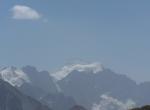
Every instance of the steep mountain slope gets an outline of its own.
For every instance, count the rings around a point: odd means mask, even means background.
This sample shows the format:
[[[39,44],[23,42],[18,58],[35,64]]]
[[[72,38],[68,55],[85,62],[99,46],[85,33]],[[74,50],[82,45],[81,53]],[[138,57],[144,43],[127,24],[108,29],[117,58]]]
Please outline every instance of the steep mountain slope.
[[[35,100],[31,98],[26,96],[20,92],[15,88],[13,87],[9,84],[1,80],[0,81],[0,110],[51,110],[47,107],[42,105],[42,104]]]
[[[25,66],[27,67],[23,67],[22,70],[25,74],[26,73],[27,76],[29,77],[30,81],[32,84],[33,85],[36,87],[40,88],[45,91],[49,93],[56,93],[57,91],[57,89],[52,77],[48,74],[50,73],[46,71],[38,71],[35,67],[29,66]]]

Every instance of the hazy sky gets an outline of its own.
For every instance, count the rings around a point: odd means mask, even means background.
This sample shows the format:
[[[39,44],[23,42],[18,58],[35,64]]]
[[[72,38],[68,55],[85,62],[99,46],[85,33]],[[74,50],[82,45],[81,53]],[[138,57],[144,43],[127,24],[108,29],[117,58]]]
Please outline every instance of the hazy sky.
[[[126,74],[135,79],[139,81],[150,80],[150,0],[0,0],[0,65],[4,66],[8,66],[12,65],[16,66],[31,65],[37,66],[37,67],[42,69],[53,70],[62,66],[67,63],[77,60],[81,60],[95,62],[99,62],[119,73]]]

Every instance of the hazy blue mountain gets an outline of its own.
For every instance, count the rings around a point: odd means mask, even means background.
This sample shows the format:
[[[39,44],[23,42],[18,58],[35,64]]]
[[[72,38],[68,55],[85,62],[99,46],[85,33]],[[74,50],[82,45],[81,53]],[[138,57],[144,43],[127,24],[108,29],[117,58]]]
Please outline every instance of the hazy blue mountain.
[[[57,82],[61,89],[64,94],[67,95],[71,96],[75,99],[77,103],[89,108],[93,107],[93,105],[98,103],[102,100],[101,97],[105,95],[111,96],[110,100],[109,102],[109,97],[107,101],[108,105],[114,106],[111,108],[118,107],[122,108],[120,107],[126,108],[129,106],[134,105],[134,103],[138,104],[139,105],[146,104],[150,103],[150,99],[148,98],[150,90],[150,82],[146,82],[144,83],[138,84],[133,80],[126,76],[127,75],[118,74],[109,69],[108,69],[97,63],[94,63],[90,64],[75,64],[67,66],[64,66],[61,70],[57,71],[55,75],[51,75],[57,80]],[[120,103],[121,105],[117,104]]]
[[[71,96],[80,104],[87,107],[91,107],[94,102],[96,103],[100,101],[100,96],[104,94],[108,94],[111,96],[116,98],[120,100],[124,100],[124,101],[135,97],[135,95],[134,93],[137,88],[137,86],[135,82],[123,75],[120,75],[113,72],[107,69],[104,70],[96,74],[94,74],[90,72],[88,73],[76,71],[76,70],[71,72],[68,76],[58,82],[63,92],[68,95]]]
[[[27,67],[23,67],[22,69],[24,73],[26,73],[32,83],[32,85],[36,86],[36,87],[40,88],[45,91],[51,93],[56,93],[57,91],[57,89],[55,83],[54,84],[53,79],[54,78],[50,77],[49,72],[45,71],[38,71],[35,67],[29,66],[25,66]]]
[[[0,81],[0,110],[50,110],[49,108],[43,105],[39,102],[27,96],[26,96],[19,91],[15,88],[6,82],[5,82],[1,80]]]
[[[23,67],[22,70],[29,78],[29,79],[31,83],[25,83],[21,85],[23,86],[19,87],[23,92],[24,92],[30,96],[34,97],[33,96],[38,99],[39,99],[47,94],[52,93],[57,93],[58,91],[55,83],[54,83],[53,79],[49,74],[47,71],[38,71],[35,67],[29,66],[25,66],[27,67]]]

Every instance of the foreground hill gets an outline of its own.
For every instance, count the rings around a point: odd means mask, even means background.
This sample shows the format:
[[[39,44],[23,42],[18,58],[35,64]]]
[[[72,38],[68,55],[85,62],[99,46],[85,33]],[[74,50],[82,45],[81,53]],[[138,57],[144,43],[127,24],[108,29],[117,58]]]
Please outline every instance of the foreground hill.
[[[44,106],[39,102],[25,95],[20,92],[15,88],[13,87],[9,84],[1,80],[0,81],[0,110],[51,110],[48,107]]]
[[[130,110],[150,110],[150,105],[148,105],[138,108],[134,108]]]

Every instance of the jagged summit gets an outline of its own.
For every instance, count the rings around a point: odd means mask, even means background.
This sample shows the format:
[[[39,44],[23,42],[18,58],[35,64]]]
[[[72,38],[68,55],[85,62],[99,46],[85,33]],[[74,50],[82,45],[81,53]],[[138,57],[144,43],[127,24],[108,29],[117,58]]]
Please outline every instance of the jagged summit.
[[[64,78],[70,74],[68,73],[74,72],[72,71],[77,71],[81,72],[90,73],[96,74],[104,70],[104,66],[102,64],[95,62],[93,63],[79,63],[67,65],[63,67],[59,70],[50,74],[50,75],[49,74],[49,72],[45,71],[39,71],[33,66],[25,66],[22,68],[18,68],[13,66],[7,67],[1,67],[0,70],[0,78],[4,80],[5,81],[9,82],[11,85],[19,87],[23,85],[22,84],[26,83],[30,83],[36,73],[36,75],[40,73],[41,73],[48,76],[48,74],[51,77],[52,75],[54,79],[59,80],[63,79]]]

